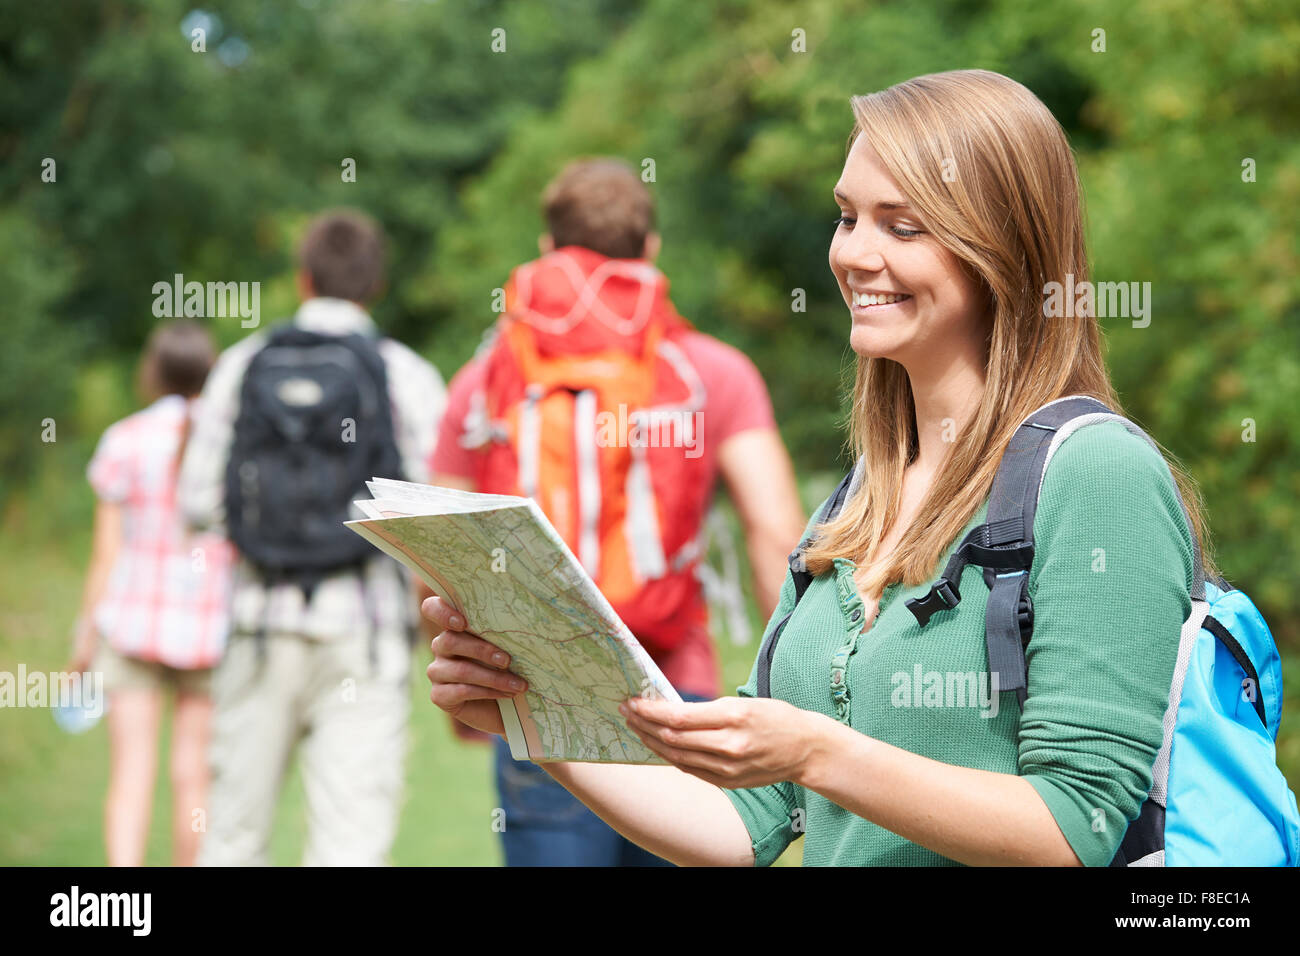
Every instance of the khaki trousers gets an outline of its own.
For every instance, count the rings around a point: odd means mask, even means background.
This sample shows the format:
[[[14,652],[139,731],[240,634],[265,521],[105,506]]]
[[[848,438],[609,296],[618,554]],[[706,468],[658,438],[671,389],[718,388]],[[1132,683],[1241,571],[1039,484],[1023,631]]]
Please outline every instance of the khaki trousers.
[[[376,666],[371,666],[369,637],[365,634],[333,641],[311,640],[300,635],[270,632],[265,636],[265,659],[259,659],[256,637],[245,633],[234,633],[213,677],[213,713],[209,807],[199,864],[213,866],[268,864],[272,825],[283,780],[294,750],[298,746],[308,814],[308,834],[303,865],[383,865],[395,837],[401,801],[409,706],[410,645],[403,635],[379,635]]]

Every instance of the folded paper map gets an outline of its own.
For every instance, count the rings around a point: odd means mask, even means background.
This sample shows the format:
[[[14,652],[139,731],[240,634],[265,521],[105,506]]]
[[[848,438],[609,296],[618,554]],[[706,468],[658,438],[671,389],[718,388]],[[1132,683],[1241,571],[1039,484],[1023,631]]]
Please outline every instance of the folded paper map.
[[[617,706],[631,696],[681,698],[615,612],[535,502],[530,498],[476,493],[387,479],[367,482],[373,500],[355,502],[365,517],[345,524],[416,573],[467,620],[467,629],[511,654],[510,669],[529,682],[524,695],[498,701],[514,759],[664,764],[628,727]]]

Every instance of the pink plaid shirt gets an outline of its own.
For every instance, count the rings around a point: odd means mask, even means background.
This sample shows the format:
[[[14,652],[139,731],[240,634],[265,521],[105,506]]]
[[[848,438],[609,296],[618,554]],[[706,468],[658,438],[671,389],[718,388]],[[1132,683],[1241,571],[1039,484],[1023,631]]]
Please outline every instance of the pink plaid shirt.
[[[120,653],[185,670],[215,666],[223,651],[229,627],[230,584],[234,555],[230,544],[220,535],[188,532],[176,504],[177,453],[189,407],[183,396],[169,395],[107,428],[86,471],[98,499],[123,506],[123,539],[103,597],[93,610],[95,624],[108,643]]]

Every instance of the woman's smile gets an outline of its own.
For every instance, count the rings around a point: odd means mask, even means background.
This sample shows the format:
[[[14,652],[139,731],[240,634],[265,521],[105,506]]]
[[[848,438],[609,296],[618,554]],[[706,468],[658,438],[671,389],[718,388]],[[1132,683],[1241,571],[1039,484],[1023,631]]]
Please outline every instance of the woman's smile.
[[[906,309],[910,309],[913,298],[910,294],[892,293],[851,292],[851,313],[856,316],[889,314]]]

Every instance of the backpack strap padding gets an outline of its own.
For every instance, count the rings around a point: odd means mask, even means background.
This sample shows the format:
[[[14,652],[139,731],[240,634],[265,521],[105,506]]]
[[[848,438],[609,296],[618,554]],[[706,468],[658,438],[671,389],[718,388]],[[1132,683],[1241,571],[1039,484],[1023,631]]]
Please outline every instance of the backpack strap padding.
[[[974,560],[986,568],[985,581],[991,585],[986,611],[986,642],[990,673],[998,674],[999,690],[1014,690],[1022,709],[1027,698],[1025,647],[1032,632],[1033,611],[1028,592],[1028,579],[1033,557],[1033,530],[1043,473],[1061,426],[1095,410],[1110,411],[1100,402],[1085,396],[1072,396],[1045,405],[1021,423],[1004,453],[990,490],[987,518],[981,534],[987,546],[1021,550],[1027,559],[1020,568],[994,573],[986,561]],[[960,580],[960,570],[950,581]]]
[[[1014,690],[1022,707],[1028,695],[1024,653],[1032,632],[1033,608],[1028,592],[1028,574],[1034,554],[1033,528],[1042,485],[1050,460],[1063,441],[1078,428],[1104,421],[1116,421],[1144,439],[1159,453],[1159,448],[1141,428],[1090,396],[1074,395],[1051,401],[1026,418],[1013,436],[1004,453],[990,491],[986,523],[971,532],[927,595],[906,602],[923,627],[934,613],[955,607],[960,600],[959,581],[966,562],[983,566],[990,594],[986,610],[986,639],[990,671],[998,673],[1000,690]],[[1192,600],[1203,600],[1205,591],[1199,544],[1192,532],[1194,555]],[[1175,484],[1188,529],[1192,528],[1189,515]],[[1022,556],[1019,564],[1012,555]]]
[[[1015,690],[1022,709],[1027,698],[1027,677],[1024,650],[1025,630],[1022,626],[1021,608],[1028,608],[1029,623],[1032,624],[1032,605],[1027,592],[1028,570],[998,573],[990,593],[986,609],[986,639],[989,673],[997,675],[998,691]]]

